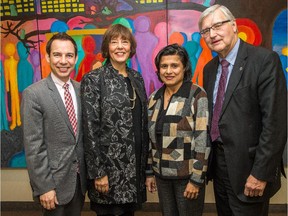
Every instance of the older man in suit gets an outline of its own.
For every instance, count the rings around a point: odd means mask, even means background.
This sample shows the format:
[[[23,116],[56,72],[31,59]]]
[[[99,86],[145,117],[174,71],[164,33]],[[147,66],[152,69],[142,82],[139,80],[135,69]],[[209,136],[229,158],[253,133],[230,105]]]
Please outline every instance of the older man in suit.
[[[260,47],[255,47],[250,45],[238,38],[237,26],[234,16],[225,6],[215,5],[204,11],[200,17],[199,24],[200,33],[210,49],[219,54],[204,67],[204,87],[207,92],[211,116],[210,123],[210,134],[213,150],[210,166],[210,175],[213,179],[215,197],[218,215],[251,216],[268,215],[269,199],[280,189],[280,174],[283,150],[287,139],[287,100],[284,73],[277,53],[268,50]]]
[[[70,36],[65,33],[58,33],[53,36],[47,44],[46,51],[46,59],[50,64],[52,73],[46,78],[26,88],[23,94],[21,109],[22,115],[24,144],[27,162],[27,166],[34,198],[39,201],[43,207],[43,215],[64,216],[80,216],[84,201],[86,189],[86,176],[83,147],[81,123],[81,111],[79,90],[80,85],[69,77],[74,68],[77,58],[77,47],[75,42]]]

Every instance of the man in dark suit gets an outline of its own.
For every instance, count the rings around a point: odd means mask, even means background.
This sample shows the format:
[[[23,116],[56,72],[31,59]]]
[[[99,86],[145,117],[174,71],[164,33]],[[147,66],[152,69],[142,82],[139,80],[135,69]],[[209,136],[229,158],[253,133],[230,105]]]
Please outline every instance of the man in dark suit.
[[[21,113],[23,125],[23,130],[24,144],[28,171],[34,199],[39,201],[43,207],[43,216],[80,216],[84,202],[86,189],[86,172],[85,167],[81,123],[80,89],[80,84],[70,79],[70,75],[74,68],[77,61],[77,47],[75,42],[70,36],[65,33],[57,33],[48,41],[46,49],[46,59],[50,64],[52,73],[46,78],[26,88],[23,94],[21,106]]]
[[[283,150],[287,139],[287,101],[285,79],[280,60],[276,53],[260,47],[255,47],[250,45],[238,38],[237,24],[234,17],[225,6],[215,5],[204,11],[200,17],[199,24],[200,33],[210,49],[219,54],[204,67],[204,87],[208,94],[210,117],[210,134],[213,150],[209,172],[210,176],[213,180],[216,204],[218,215],[253,216],[268,215],[269,200],[280,188],[280,174]]]

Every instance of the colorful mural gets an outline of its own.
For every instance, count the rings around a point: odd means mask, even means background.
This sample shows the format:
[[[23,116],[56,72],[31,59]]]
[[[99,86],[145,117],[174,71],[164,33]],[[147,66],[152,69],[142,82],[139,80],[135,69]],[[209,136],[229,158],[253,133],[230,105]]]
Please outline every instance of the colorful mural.
[[[49,66],[45,59],[45,45],[54,32],[66,32],[74,38],[78,47],[78,61],[74,72],[70,77],[80,82],[84,74],[95,68],[100,67],[104,60],[100,52],[102,37],[107,27],[114,23],[120,23],[130,28],[137,41],[137,54],[127,63],[132,67],[140,72],[144,78],[146,90],[148,95],[161,86],[155,73],[154,58],[160,49],[168,44],[175,43],[182,45],[187,49],[192,65],[193,82],[197,82],[200,85],[204,84],[202,70],[204,66],[215,54],[210,51],[199,34],[198,21],[201,12],[215,3],[226,5],[229,1],[202,0],[89,0],[2,0],[0,4],[1,26],[1,60],[0,64],[1,86],[1,167],[25,167],[26,165],[22,142],[21,125],[21,118],[19,110],[22,92],[27,86],[48,76],[50,72]],[[288,71],[287,66],[287,13],[285,0],[277,1],[277,7],[271,7],[271,15],[274,19],[267,17],[261,18],[261,23],[254,18],[261,15],[261,8],[270,7],[264,4],[259,4],[259,13],[257,8],[248,8],[240,13],[237,8],[242,8],[246,0],[232,5],[227,5],[231,10],[241,14],[236,20],[239,28],[239,37],[248,42],[257,46],[267,42],[273,36],[271,43],[273,48],[280,56],[286,76]],[[264,22],[268,26],[274,26],[269,33],[260,28]]]

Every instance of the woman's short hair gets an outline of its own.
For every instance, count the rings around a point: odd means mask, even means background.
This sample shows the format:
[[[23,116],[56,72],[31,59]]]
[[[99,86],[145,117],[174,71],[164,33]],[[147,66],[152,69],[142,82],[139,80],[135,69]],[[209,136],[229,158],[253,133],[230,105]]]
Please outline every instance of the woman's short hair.
[[[77,45],[74,39],[66,33],[64,32],[59,32],[61,33],[57,33],[53,35],[47,43],[46,48],[46,52],[50,57],[51,49],[51,48],[53,41],[58,40],[67,41],[71,41],[72,45],[73,44],[75,52],[75,57],[77,56],[78,52]]]
[[[177,55],[179,56],[184,68],[184,76],[183,81],[191,81],[192,77],[192,68],[191,63],[189,59],[189,56],[185,48],[175,43],[167,46],[160,50],[155,58],[155,65],[157,69],[156,74],[157,72],[158,79],[162,82],[163,82],[160,77],[160,66],[161,58],[164,56]]]
[[[105,58],[109,58],[109,44],[113,38],[115,38],[121,36],[122,39],[128,40],[131,44],[131,48],[129,58],[133,57],[136,52],[137,43],[130,29],[120,24],[113,24],[115,25],[111,25],[106,31],[103,37],[102,45],[101,48],[102,56]]]

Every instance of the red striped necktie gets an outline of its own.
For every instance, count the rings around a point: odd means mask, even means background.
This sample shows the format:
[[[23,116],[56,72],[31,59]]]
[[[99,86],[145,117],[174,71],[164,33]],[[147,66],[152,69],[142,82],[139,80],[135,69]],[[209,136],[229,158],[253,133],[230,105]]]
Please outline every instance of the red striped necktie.
[[[66,110],[73,129],[75,136],[77,133],[77,122],[76,115],[73,103],[72,97],[69,90],[69,85],[70,84],[66,83],[63,85],[64,91],[64,97]]]

